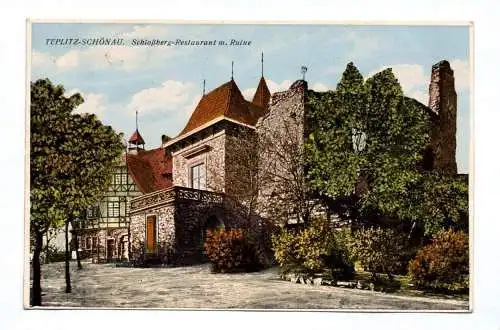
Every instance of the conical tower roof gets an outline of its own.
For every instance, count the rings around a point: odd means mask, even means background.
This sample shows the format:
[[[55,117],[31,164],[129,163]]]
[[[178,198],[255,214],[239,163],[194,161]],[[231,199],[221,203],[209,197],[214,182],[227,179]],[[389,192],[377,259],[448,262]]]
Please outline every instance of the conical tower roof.
[[[267,109],[271,96],[271,94],[268,87],[264,77],[262,76],[260,80],[256,91],[253,98],[252,103],[262,108]]]
[[[129,139],[128,142],[132,144],[138,145],[145,144],[145,142],[143,138],[140,134],[137,128]]]

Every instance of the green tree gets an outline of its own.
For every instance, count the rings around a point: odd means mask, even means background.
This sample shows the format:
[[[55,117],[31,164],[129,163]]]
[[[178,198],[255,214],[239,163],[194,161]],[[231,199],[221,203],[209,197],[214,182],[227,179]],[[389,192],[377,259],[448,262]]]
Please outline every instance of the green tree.
[[[463,191],[463,185],[458,184],[456,179],[432,172],[426,172],[421,169],[424,149],[428,145],[430,137],[430,118],[428,113],[420,103],[404,96],[400,85],[390,68],[380,72],[365,81],[356,67],[349,62],[335,91],[312,94],[308,101],[307,120],[314,124],[308,126],[308,138],[306,142],[308,176],[312,185],[325,200],[344,203],[348,205],[350,217],[359,220],[379,221],[381,218],[418,221],[430,231],[447,218],[458,219],[458,209],[464,208],[462,202],[456,203],[456,191]],[[442,178],[440,189],[432,185],[436,177]],[[438,196],[446,191],[446,200]],[[429,203],[424,206],[424,200]]]
[[[435,234],[439,232],[444,228],[450,227],[468,232],[468,184],[466,176],[454,176],[445,174],[438,171],[423,172],[418,181],[411,184],[401,195],[405,202],[403,207],[394,211],[397,217],[418,222],[424,227],[426,233],[431,234]]]
[[[64,195],[67,218],[66,219],[66,246],[68,246],[68,230],[69,224],[74,224],[77,217],[81,217],[87,208],[97,202],[108,188],[114,167],[117,163],[123,150],[123,145],[121,141],[121,135],[116,134],[110,126],[104,126],[95,115],[73,115],[69,118],[71,130],[67,134],[67,141],[60,146],[60,152],[71,155],[72,166],[68,177],[64,182]],[[69,252],[67,248],[66,269],[66,292],[71,292],[71,286],[69,274]]]
[[[121,135],[115,133],[111,127],[105,126],[93,115],[83,115],[71,113],[83,100],[79,93],[66,98],[63,86],[55,86],[47,79],[31,83],[31,114],[30,131],[31,137],[30,162],[30,229],[35,239],[33,259],[33,282],[32,305],[41,305],[40,266],[40,256],[43,235],[50,227],[57,228],[72,221],[102,196],[110,181],[112,168],[123,149],[121,142]],[[69,279],[69,261],[67,260],[66,268],[67,274],[67,292],[71,290]],[[67,259],[69,259],[69,252],[67,248]]]

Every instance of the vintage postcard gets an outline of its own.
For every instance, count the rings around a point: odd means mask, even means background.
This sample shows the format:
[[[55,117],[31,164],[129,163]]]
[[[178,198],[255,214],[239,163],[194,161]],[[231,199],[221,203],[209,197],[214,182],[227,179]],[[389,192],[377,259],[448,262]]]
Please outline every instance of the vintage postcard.
[[[245,310],[472,311],[472,199],[470,195],[472,96],[472,25],[467,23],[438,25],[402,24],[321,23],[120,22],[28,21],[27,106],[26,140],[27,158],[25,276],[25,308],[133,308]]]

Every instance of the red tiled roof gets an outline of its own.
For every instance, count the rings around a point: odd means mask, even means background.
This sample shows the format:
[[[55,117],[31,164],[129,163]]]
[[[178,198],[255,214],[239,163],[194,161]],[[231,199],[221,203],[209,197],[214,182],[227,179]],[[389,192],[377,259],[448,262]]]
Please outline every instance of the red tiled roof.
[[[255,125],[259,117],[263,115],[265,110],[258,106],[245,100],[234,80],[232,80],[214,89],[209,94],[204,95],[193,112],[188,122],[179,135],[183,135],[190,132],[215,119],[221,117],[225,117],[249,125]]]
[[[269,90],[265,80],[264,77],[261,77],[260,81],[252,101],[252,103],[262,108],[267,109],[270,100],[271,94]]]
[[[136,154],[127,153],[126,157],[128,169],[131,176],[139,188],[144,194],[170,187],[173,185],[172,180],[172,157],[165,155],[165,150],[161,147],[156,149],[145,151],[140,151]]]
[[[129,143],[140,144],[145,144],[145,142],[141,135],[140,134],[137,129],[136,129],[132,136],[130,137],[128,141]]]

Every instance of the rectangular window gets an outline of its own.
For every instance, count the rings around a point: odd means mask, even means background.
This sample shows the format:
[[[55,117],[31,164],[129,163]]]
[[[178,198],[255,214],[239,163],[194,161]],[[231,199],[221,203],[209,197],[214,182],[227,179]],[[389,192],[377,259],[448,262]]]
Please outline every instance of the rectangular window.
[[[120,201],[120,216],[125,217],[126,215],[127,209],[127,205],[126,201]]]
[[[98,206],[92,206],[87,209],[87,218],[89,219],[98,217]]]
[[[91,237],[87,237],[86,240],[86,249],[89,249],[87,250],[91,249],[92,245],[92,240],[91,240],[92,238]]]
[[[120,185],[122,183],[121,180],[121,174],[119,173],[115,173],[113,177],[114,177],[114,182],[112,182],[116,185]]]
[[[118,217],[120,214],[120,203],[117,201],[111,201],[107,203],[107,209],[108,217]]]
[[[121,183],[123,184],[127,184],[128,178],[128,177],[127,173],[123,172],[121,174]]]
[[[206,164],[202,163],[191,167],[190,171],[191,183],[191,188],[204,190],[205,188],[206,190],[206,176],[205,165]]]

